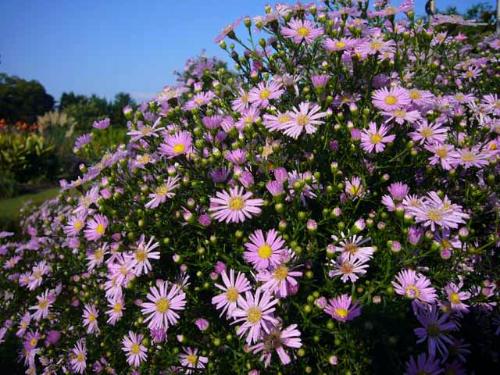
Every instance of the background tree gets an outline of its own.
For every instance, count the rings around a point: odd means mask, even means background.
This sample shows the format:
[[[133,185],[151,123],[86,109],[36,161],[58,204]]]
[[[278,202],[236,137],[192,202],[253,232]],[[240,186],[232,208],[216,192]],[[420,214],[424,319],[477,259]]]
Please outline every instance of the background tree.
[[[28,81],[15,76],[10,76],[4,73],[0,73],[0,118],[3,118],[10,122],[23,121],[31,123],[36,121],[37,116],[42,115],[46,112],[52,110],[54,106],[54,98],[46,92],[44,86],[37,81],[33,80]]]

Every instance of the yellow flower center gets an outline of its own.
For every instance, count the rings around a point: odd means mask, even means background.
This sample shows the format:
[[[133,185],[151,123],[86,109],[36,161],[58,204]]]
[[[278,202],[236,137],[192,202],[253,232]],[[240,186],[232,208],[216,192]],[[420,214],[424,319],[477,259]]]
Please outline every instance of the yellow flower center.
[[[412,100],[417,100],[422,98],[421,94],[419,90],[410,90],[409,95]]]
[[[140,348],[139,344],[135,343],[133,345],[132,343],[131,349],[131,353],[135,354],[136,355],[140,353]]]
[[[164,313],[165,313],[169,310],[170,306],[170,303],[168,299],[164,298],[161,298],[155,303],[157,312]]]
[[[231,287],[227,289],[226,293],[226,297],[229,302],[233,303],[237,302],[239,295],[238,291],[235,287]]]
[[[99,223],[96,228],[95,230],[97,234],[102,235],[105,233],[105,226],[103,224]]]
[[[156,188],[155,193],[160,196],[166,196],[169,192],[168,186],[165,184],[162,185]]]
[[[310,34],[310,30],[307,28],[303,26],[297,29],[298,36],[299,35],[304,38],[305,37],[306,37]]]
[[[30,345],[31,347],[35,347],[37,345],[38,341],[38,339],[34,337],[30,340]]]
[[[406,115],[406,111],[404,110],[395,110],[394,112],[394,116],[398,118],[404,118]]]
[[[77,354],[76,359],[77,362],[84,362],[85,360],[85,356],[84,354],[80,352],[80,353]]]
[[[96,316],[92,313],[90,313],[88,317],[89,322],[95,322],[96,320]]]
[[[405,288],[405,295],[409,298],[417,298],[420,296],[420,292],[418,288],[415,285],[411,284]]]
[[[468,78],[472,78],[474,74],[472,71],[467,71],[466,73],[466,77]]]
[[[149,163],[150,159],[151,159],[149,154],[146,154],[138,156],[138,159],[137,159],[140,164],[145,164]]]
[[[346,318],[348,314],[348,310],[344,308],[336,308],[335,310],[335,314],[341,318]]]
[[[274,278],[278,280],[278,281],[282,281],[286,279],[288,275],[288,271],[289,271],[288,267],[281,265],[274,271]]]
[[[113,311],[116,313],[121,313],[122,309],[122,305],[119,301],[117,304],[116,302],[114,306],[113,307]]]
[[[239,211],[243,209],[245,205],[245,204],[244,200],[240,197],[231,197],[229,201],[229,208],[233,211]]]
[[[278,117],[277,121],[282,124],[286,123],[290,121],[290,116],[286,114],[283,114]]]
[[[342,41],[337,41],[335,44],[336,48],[339,48],[340,49],[345,47],[346,45],[346,43]]]
[[[194,366],[197,364],[198,360],[198,356],[194,355],[195,354],[191,354],[187,356],[186,359],[188,363]]]
[[[476,160],[475,156],[472,152],[468,151],[464,152],[463,152],[461,156],[462,161],[467,162],[472,162]]]
[[[39,309],[43,310],[47,308],[49,303],[48,300],[44,299],[45,300],[41,300],[38,305],[39,307]]]
[[[446,148],[439,148],[436,151],[436,155],[437,153],[438,157],[442,158],[446,158],[448,154],[448,152]]]
[[[83,226],[83,222],[80,220],[76,220],[73,225],[73,228],[77,231],[81,230]]]
[[[147,259],[147,257],[146,253],[144,249],[137,249],[135,253],[135,257],[137,261],[142,263],[143,262]]]
[[[460,304],[461,302],[460,298],[458,294],[459,293],[453,292],[450,295],[450,299],[451,303],[456,304]]]
[[[381,142],[382,140],[382,136],[378,133],[376,133],[372,135],[371,134],[370,139],[373,144],[377,144]]]
[[[303,114],[299,114],[296,119],[296,123],[300,126],[304,127],[305,126],[309,123],[309,118],[308,116]]]
[[[397,102],[397,98],[393,95],[388,95],[384,100],[384,102],[388,105],[395,105]]]
[[[183,153],[185,150],[185,145],[181,143],[174,145],[173,150],[175,153],[180,154],[178,153]]]
[[[271,93],[267,88],[263,89],[262,89],[259,96],[260,98],[260,99],[264,100],[268,99]]]
[[[262,312],[260,308],[256,307],[252,307],[247,310],[247,319],[250,323],[254,324],[260,321],[262,316]]]
[[[144,127],[140,130],[142,136],[147,136],[151,134],[152,132],[152,128],[148,126]]]
[[[263,259],[268,259],[272,254],[272,248],[266,243],[265,243],[258,248],[258,256]]]
[[[372,41],[370,45],[372,50],[377,51],[378,51],[382,48],[383,44],[381,42],[377,41]]]
[[[96,250],[94,254],[94,258],[98,261],[102,260],[104,256],[104,252],[102,248],[100,248]]]
[[[354,243],[347,243],[344,247],[344,251],[354,255],[358,250],[358,246]]]
[[[341,272],[345,274],[347,274],[352,273],[354,268],[352,264],[348,262],[344,262],[341,266],[340,269]]]
[[[433,130],[431,128],[427,127],[421,129],[420,134],[425,138],[427,138],[432,137],[433,133]]]
[[[429,209],[427,213],[427,216],[431,221],[436,222],[441,221],[443,217],[441,210],[437,209]]]

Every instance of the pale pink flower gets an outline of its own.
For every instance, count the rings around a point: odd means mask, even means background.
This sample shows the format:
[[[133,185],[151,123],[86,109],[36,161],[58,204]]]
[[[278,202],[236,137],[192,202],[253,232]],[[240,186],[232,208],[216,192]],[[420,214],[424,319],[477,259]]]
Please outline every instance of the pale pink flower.
[[[138,367],[142,362],[146,361],[147,357],[147,348],[141,343],[143,339],[143,335],[139,334],[129,331],[128,335],[125,335],[122,341],[122,350],[126,353],[127,359],[127,363],[131,366]]]
[[[213,217],[220,222],[233,223],[243,222],[253,216],[261,213],[261,207],[264,202],[262,199],[256,198],[252,199],[252,192],[245,192],[242,187],[234,187],[229,189],[229,192],[225,191],[221,191],[217,192],[215,197],[210,197],[210,206],[209,210]]]
[[[250,235],[249,240],[245,245],[246,250],[243,255],[245,261],[251,264],[257,270],[261,270],[270,267],[275,267],[280,263],[287,249],[284,241],[275,229],[270,229],[265,236],[262,230],[257,230]]]
[[[371,153],[372,152],[376,153],[381,152],[385,149],[385,144],[392,142],[395,138],[395,135],[387,135],[389,128],[383,124],[378,130],[376,123],[370,121],[368,129],[364,129],[361,134],[361,145],[364,151]]]
[[[247,333],[246,342],[247,344],[251,344],[257,341],[261,335],[262,331],[269,333],[271,328],[277,325],[278,321],[274,316],[275,306],[278,302],[278,300],[273,298],[271,294],[266,292],[259,288],[255,293],[255,295],[248,291],[245,293],[245,297],[238,300],[238,308],[234,310],[232,315],[235,319],[235,323],[243,323],[238,329],[237,333],[240,337]]]
[[[148,302],[142,303],[141,308],[142,313],[147,316],[144,322],[149,322],[147,327],[151,329],[160,328],[167,329],[169,326],[177,324],[180,317],[178,312],[185,309],[186,301],[186,294],[177,284],[171,284],[167,281],[157,280],[156,286],[151,287],[147,297]]]
[[[233,312],[237,307],[237,302],[242,298],[241,294],[251,289],[249,281],[244,274],[239,272],[235,279],[235,271],[231,269],[228,274],[226,270],[220,273],[224,284],[225,285],[215,284],[217,288],[224,292],[212,298],[212,304],[214,304],[217,310],[221,310],[221,315],[225,312],[227,312],[227,317],[231,317]]]
[[[200,355],[198,355],[198,349],[194,348],[186,347],[188,348],[183,348],[184,352],[179,355],[180,362],[184,369],[184,373],[186,374],[199,373],[199,369],[204,369],[208,362],[208,358]]]
[[[303,41],[307,44],[314,42],[314,40],[323,34],[323,30],[321,27],[317,27],[314,23],[308,20],[302,20],[294,18],[288,23],[287,27],[282,27],[281,32],[285,37],[293,40],[297,45]]]

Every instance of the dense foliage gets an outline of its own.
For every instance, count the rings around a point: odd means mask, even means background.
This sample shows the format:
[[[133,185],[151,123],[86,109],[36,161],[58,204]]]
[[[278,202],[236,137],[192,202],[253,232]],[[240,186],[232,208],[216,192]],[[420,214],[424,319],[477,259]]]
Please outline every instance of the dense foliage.
[[[10,76],[4,73],[0,73],[0,119],[5,119],[10,122],[20,121],[24,121],[29,123],[33,123],[38,115],[41,115],[48,111],[52,110],[54,103],[54,99],[51,95],[47,94],[44,87],[37,81],[33,80],[29,81],[15,76]]]
[[[175,87],[167,87],[153,100],[123,113],[128,120],[128,142],[81,167],[82,177],[70,182],[62,181],[61,197],[45,204],[25,219],[21,237],[2,232],[0,288],[0,342],[17,343],[28,373],[175,373],[248,374],[357,373],[458,374],[498,366],[498,236],[499,232],[498,175],[500,102],[497,95],[499,39],[489,36],[471,44],[457,29],[447,33],[446,22],[464,22],[458,18],[437,17],[426,23],[415,19],[410,0],[396,8],[381,4],[369,12],[364,1],[340,8],[328,1],[321,4],[267,7],[265,16],[241,19],[226,28],[216,40],[235,62],[236,73],[209,59],[190,60]],[[94,122],[94,130],[76,140],[75,152],[93,154],[92,141],[109,128],[109,121]],[[241,25],[247,38],[234,32]]]

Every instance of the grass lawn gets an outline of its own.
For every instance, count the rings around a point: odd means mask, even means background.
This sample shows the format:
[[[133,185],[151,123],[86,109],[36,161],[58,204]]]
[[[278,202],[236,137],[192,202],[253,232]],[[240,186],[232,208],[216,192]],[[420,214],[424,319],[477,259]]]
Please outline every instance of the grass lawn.
[[[11,229],[15,227],[17,220],[18,222],[21,207],[30,199],[36,206],[47,200],[56,196],[60,188],[50,188],[39,192],[22,195],[12,198],[0,200],[0,230],[5,229]]]

